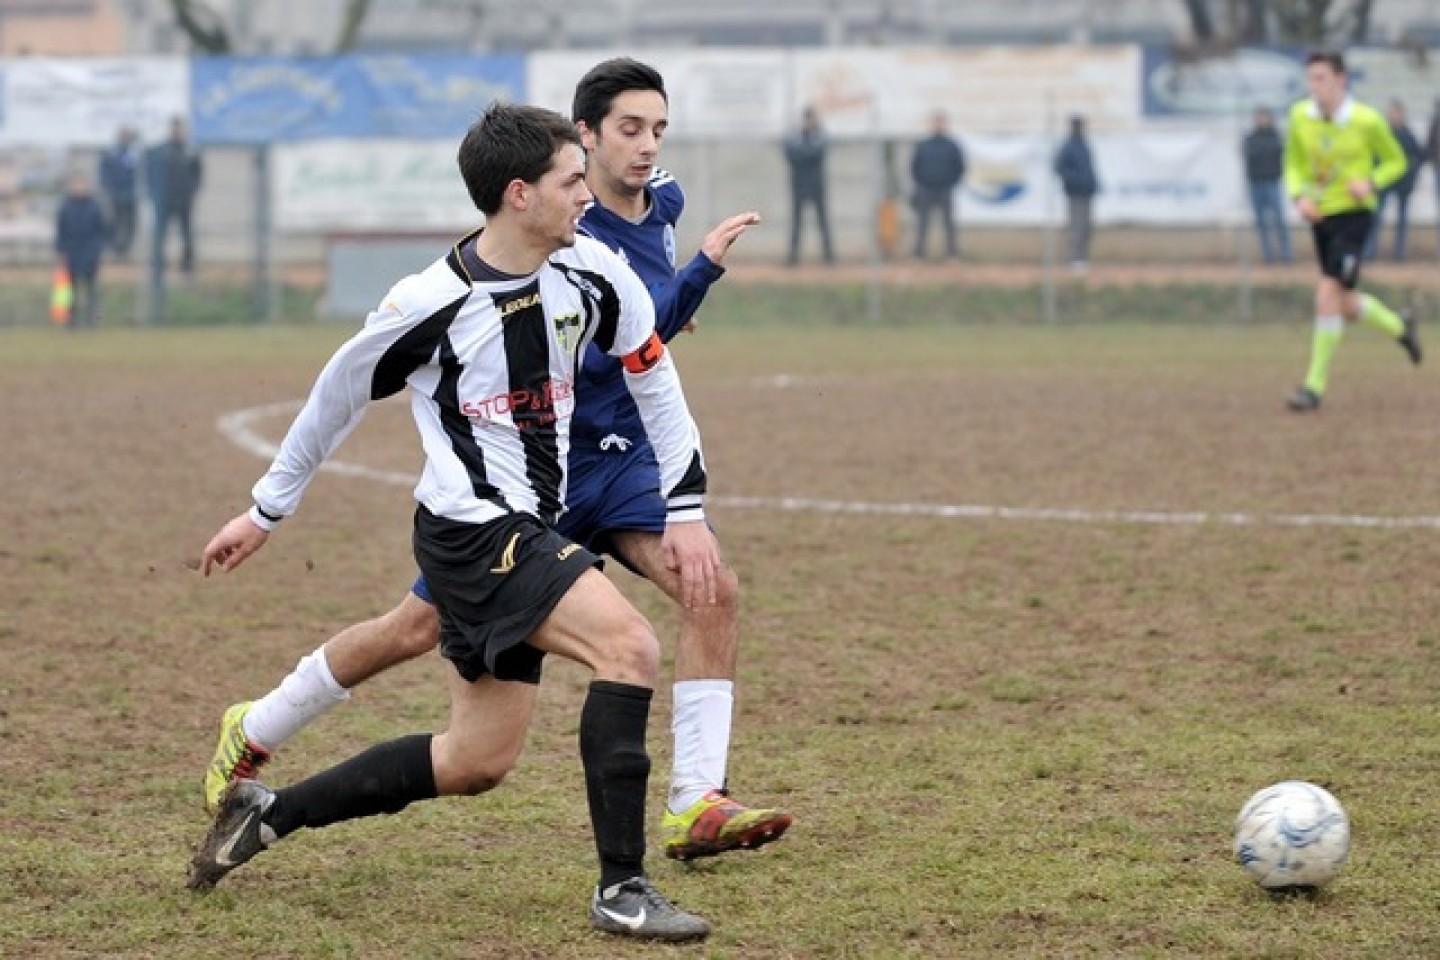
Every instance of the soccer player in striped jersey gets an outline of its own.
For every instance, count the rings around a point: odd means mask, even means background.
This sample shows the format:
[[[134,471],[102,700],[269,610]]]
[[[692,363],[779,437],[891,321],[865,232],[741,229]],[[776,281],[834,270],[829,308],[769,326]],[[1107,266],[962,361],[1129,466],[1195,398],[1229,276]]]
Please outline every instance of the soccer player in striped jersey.
[[[653,304],[640,279],[605,245],[576,233],[590,196],[578,128],[561,116],[539,108],[494,104],[468,132],[458,153],[462,177],[486,224],[427,269],[398,283],[357,333],[327,363],[268,471],[253,488],[254,507],[227,523],[205,547],[201,570],[233,569],[263,546],[277,523],[294,511],[322,462],[357,425],[368,403],[410,387],[411,407],[427,458],[416,490],[415,555],[439,614],[441,652],[456,668],[449,674],[450,722],[445,733],[393,739],[292,786],[273,791],[253,778],[226,788],[214,821],[192,859],[188,886],[203,890],[292,832],[385,813],[440,795],[479,794],[498,785],[519,756],[533,710],[543,657],[552,652],[589,667],[594,673],[581,714],[579,740],[600,870],[589,910],[592,926],[624,936],[680,941],[704,938],[710,925],[670,903],[643,873],[648,713],[661,653],[649,624],[597,569],[597,557],[553,529],[566,501],[569,434],[582,358],[592,346],[623,363],[623,378],[655,453],[667,514],[661,550],[688,607],[715,603],[723,563],[702,511],[706,480],[700,444],[673,363],[655,330]]]
[[[597,551],[607,552],[652,581],[682,606],[673,695],[674,756],[670,792],[662,822],[665,855],[684,860],[757,847],[780,837],[793,821],[790,813],[774,808],[747,808],[728,796],[726,781],[738,636],[738,580],[728,566],[722,567],[715,604],[683,605],[680,581],[660,551],[666,516],[654,456],[624,384],[620,363],[591,348],[581,368],[573,423],[567,508],[557,527],[564,535]],[[750,211],[725,219],[704,238],[700,252],[678,272],[675,265],[675,230],[685,198],[674,178],[654,165],[669,121],[663,77],[650,66],[622,58],[598,64],[577,84],[573,112],[589,155],[587,180],[596,199],[581,219],[581,230],[610,246],[637,271],[655,299],[658,335],[666,342],[688,327],[710,285],[723,274],[723,262],[732,244],[759,216]],[[435,648],[440,622],[422,576],[398,606],[381,617],[348,627],[301,661],[279,686],[258,700],[231,705],[222,718],[220,739],[205,777],[206,804],[211,810],[230,779],[252,777],[278,747],[376,673]]]
[[[1422,361],[1416,318],[1409,310],[1395,312],[1373,295],[1357,292],[1364,249],[1371,232],[1378,194],[1405,175],[1408,161],[1383,114],[1349,96],[1344,58],[1336,52],[1315,52],[1307,58],[1306,77],[1311,97],[1296,103],[1290,110],[1284,169],[1286,190],[1300,215],[1311,224],[1321,275],[1316,288],[1314,328],[1310,363],[1304,382],[1288,400],[1289,409],[1301,413],[1317,411],[1326,391],[1332,357],[1341,340],[1345,323],[1361,320],[1396,339],[1414,365]]]

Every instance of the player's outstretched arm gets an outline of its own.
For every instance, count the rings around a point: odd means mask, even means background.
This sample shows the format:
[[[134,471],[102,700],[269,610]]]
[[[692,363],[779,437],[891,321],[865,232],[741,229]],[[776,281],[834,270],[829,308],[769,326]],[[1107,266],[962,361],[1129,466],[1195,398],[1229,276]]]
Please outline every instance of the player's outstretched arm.
[[[213,566],[228,571],[237,567],[247,558],[259,550],[268,540],[269,532],[257,526],[246,512],[232,519],[207,544],[202,555],[201,573],[208,577]]]
[[[679,270],[673,280],[653,292],[656,316],[656,329],[667,343],[681,332],[693,332],[697,325],[694,316],[709,289],[724,273],[723,261],[736,240],[750,227],[760,222],[760,214],[750,211],[726,219],[711,230],[702,243],[700,252],[684,267]]]

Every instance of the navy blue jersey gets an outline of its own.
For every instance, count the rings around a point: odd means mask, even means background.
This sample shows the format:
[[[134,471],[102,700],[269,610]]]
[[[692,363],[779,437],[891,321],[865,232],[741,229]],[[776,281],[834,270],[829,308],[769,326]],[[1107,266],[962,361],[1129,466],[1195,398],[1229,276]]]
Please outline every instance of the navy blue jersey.
[[[684,193],[672,175],[658,168],[653,171],[645,190],[650,204],[642,220],[634,222],[595,203],[588,208],[580,222],[580,230],[609,247],[630,265],[650,292],[655,308],[657,334],[668,343],[694,315],[710,286],[725,272],[701,252],[682,268],[676,270],[676,227],[684,208]],[[593,346],[585,354],[576,393],[577,405],[571,425],[572,457],[626,453],[648,457],[649,445],[638,411],[625,386],[621,363]]]

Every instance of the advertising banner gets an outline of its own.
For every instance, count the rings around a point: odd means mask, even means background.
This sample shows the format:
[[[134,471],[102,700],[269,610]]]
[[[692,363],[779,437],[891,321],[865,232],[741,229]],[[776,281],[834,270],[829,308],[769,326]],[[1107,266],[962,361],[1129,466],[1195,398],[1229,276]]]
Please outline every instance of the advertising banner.
[[[1268,108],[1280,115],[1295,100],[1307,94],[1304,76],[1304,50],[1245,48],[1223,57],[1182,58],[1171,47],[1150,45],[1143,48],[1142,65],[1143,113],[1148,118],[1214,118],[1249,113],[1258,107]]]
[[[934,110],[945,110],[955,128],[997,132],[1043,131],[1048,119],[1083,112],[1097,129],[1130,128],[1138,118],[1138,49],[1131,47],[1103,47],[1080,50],[1065,48],[924,49],[892,50],[862,48],[792,51],[734,50],[648,51],[643,59],[664,75],[671,106],[671,133],[680,138],[731,137],[752,140],[781,138],[792,128],[805,104],[817,106],[831,137],[912,137],[923,133]],[[533,102],[569,114],[575,84],[589,68],[614,53],[588,51],[532,54],[527,85]]]
[[[1244,186],[1236,139],[1200,131],[1099,135],[1090,141],[1102,190],[1094,204],[1095,222],[1188,225],[1233,221],[1249,215],[1244,208]],[[970,137],[963,139],[969,166],[958,204],[962,222],[1022,226],[1061,222],[1066,198],[1051,165],[1059,142],[1041,137]]]
[[[134,126],[148,143],[163,138],[172,117],[189,115],[189,60],[157,58],[70,60],[25,58],[0,61],[0,146],[96,147],[111,143],[120,125]]]
[[[283,232],[320,232],[369,231],[385,233],[462,233],[478,225],[482,220],[466,192],[456,164],[456,143],[435,141],[422,143],[337,140],[277,146],[271,176],[276,228]]]
[[[1204,118],[1246,114],[1262,106],[1281,116],[1296,100],[1308,96],[1305,80],[1305,50],[1285,48],[1242,48],[1222,57],[1185,58],[1166,46],[1146,46],[1143,51],[1143,114],[1148,118]],[[1440,51],[1357,48],[1345,52],[1347,70],[1355,96],[1382,110],[1392,98],[1402,101],[1413,121],[1430,112],[1440,83]]]
[[[792,54],[792,121],[804,104],[816,106],[830,134],[837,137],[916,137],[926,132],[930,115],[938,109],[947,112],[953,130],[992,133],[1042,132],[1070,114],[1084,114],[1094,130],[1129,129],[1137,123],[1139,62],[1137,48],[1001,47],[993,48],[926,50],[833,50],[797,51]]]
[[[779,136],[787,119],[788,104],[785,87],[787,55],[782,51],[748,50],[647,51],[642,60],[662,72],[670,105],[670,135],[683,139],[733,138],[740,139],[772,139]],[[594,65],[621,52],[538,52],[530,55],[527,85],[532,102],[570,116],[575,85]]]
[[[201,144],[251,144],[337,138],[458,139],[486,105],[494,99],[525,101],[525,58],[519,54],[471,55],[348,55],[330,58],[198,58],[193,62],[191,85],[194,137]]]

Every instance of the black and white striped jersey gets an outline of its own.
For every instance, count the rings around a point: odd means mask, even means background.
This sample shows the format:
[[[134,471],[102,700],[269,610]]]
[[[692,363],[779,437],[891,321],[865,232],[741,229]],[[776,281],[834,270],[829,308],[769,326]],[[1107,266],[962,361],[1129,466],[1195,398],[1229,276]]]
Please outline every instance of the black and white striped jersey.
[[[442,259],[395,285],[361,330],[328,361],[266,475],[253,487],[257,522],[292,514],[321,463],[359,423],[367,403],[411,387],[411,406],[427,459],[414,496],[435,515],[479,524],[521,510],[553,525],[565,502],[569,427],[579,366],[588,342],[623,361],[627,383],[659,460],[661,483],[673,521],[702,519],[706,478],[698,432],[689,413],[672,359],[655,333],[653,305],[644,285],[628,266],[600,242],[580,235],[574,247],[556,251],[536,273],[515,277],[488,269],[474,254],[475,233],[461,241]]]

